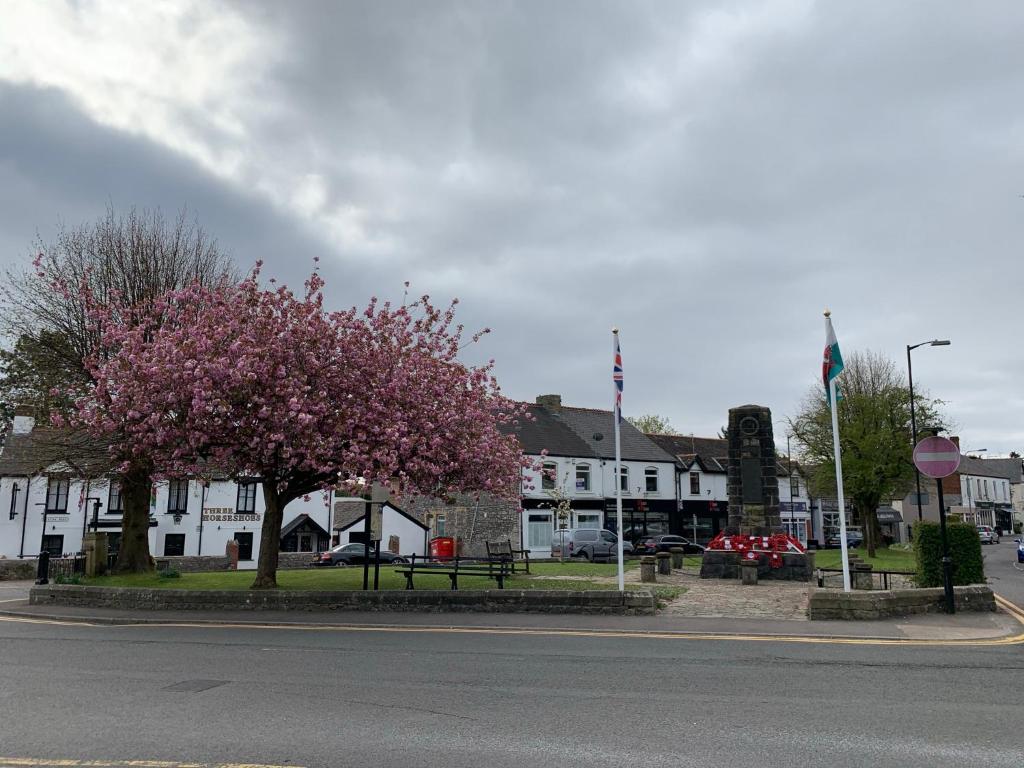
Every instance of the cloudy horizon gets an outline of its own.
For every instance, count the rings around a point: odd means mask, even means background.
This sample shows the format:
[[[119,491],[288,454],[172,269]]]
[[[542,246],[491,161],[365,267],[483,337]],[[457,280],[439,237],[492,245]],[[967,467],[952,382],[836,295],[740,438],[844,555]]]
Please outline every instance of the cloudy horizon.
[[[457,296],[466,327],[494,329],[472,352],[475,360],[493,358],[506,395],[523,400],[558,392],[570,406],[611,408],[611,326],[621,327],[626,415],[661,414],[682,434],[714,436],[733,406],[753,402],[772,408],[778,442],[785,444],[784,420],[818,381],[827,306],[843,350],[881,351],[905,371],[905,345],[943,337],[953,344],[914,352],[914,384],[942,401],[966,448],[1024,452],[1017,304],[1022,282],[1016,254],[1024,220],[1024,109],[1019,96],[1024,8],[1017,3],[821,3],[804,0],[735,3],[489,2],[272,3],[179,1],[157,4],[12,1],[5,4],[0,49],[0,271],[28,263],[35,238],[52,239],[59,223],[93,222],[109,206],[188,209],[243,269],[262,258],[266,273],[297,284],[320,256],[330,302],[339,307],[401,296],[405,280],[440,303]]]

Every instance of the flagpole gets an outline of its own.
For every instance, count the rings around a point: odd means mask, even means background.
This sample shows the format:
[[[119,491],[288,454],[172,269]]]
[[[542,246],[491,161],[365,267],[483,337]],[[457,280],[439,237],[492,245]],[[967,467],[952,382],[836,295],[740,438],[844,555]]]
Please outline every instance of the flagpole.
[[[619,592],[624,592],[624,567],[623,544],[624,533],[622,515],[621,470],[620,426],[621,415],[618,383],[613,380],[613,410],[615,453],[615,464],[614,483],[616,490],[617,540],[617,579]],[[618,343],[618,329],[613,327],[613,361],[617,358],[619,352]]]
[[[829,382],[829,405],[831,412],[834,454],[836,470],[837,494],[838,498],[840,529],[841,557],[844,589],[845,593],[851,591],[848,552],[845,506],[838,420],[838,405],[835,379],[831,378]],[[830,324],[830,312],[826,310],[825,314],[827,331]]]

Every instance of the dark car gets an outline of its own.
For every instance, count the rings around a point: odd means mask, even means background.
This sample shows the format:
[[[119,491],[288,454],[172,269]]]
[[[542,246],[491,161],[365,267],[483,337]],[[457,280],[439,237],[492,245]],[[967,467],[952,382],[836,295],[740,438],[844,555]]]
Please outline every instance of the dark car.
[[[700,554],[706,551],[704,547],[678,535],[660,535],[640,540],[635,547],[635,552],[642,554],[653,554],[659,552],[667,552],[676,547],[682,548],[686,554]]]
[[[847,529],[846,535],[847,547],[852,548],[860,547],[863,543],[864,538],[862,531],[855,529]],[[826,548],[837,548],[841,547],[841,541],[840,534],[836,532],[826,538]]]
[[[312,565],[317,566],[328,566],[345,567],[351,565],[362,565],[364,561],[364,547],[363,543],[351,543],[337,546],[328,551],[316,555]],[[380,560],[382,564],[404,563],[408,562],[406,558],[386,551],[380,551]],[[368,558],[371,565],[375,560],[375,551],[372,545],[365,549],[368,554]]]

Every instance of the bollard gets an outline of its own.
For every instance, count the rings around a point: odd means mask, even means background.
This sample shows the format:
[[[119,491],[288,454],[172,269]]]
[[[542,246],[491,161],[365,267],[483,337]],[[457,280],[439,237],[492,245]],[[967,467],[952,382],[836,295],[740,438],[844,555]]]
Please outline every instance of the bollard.
[[[873,566],[867,563],[858,562],[852,569],[852,588],[858,590],[873,590],[873,578],[872,574]]]
[[[45,550],[39,553],[37,568],[37,578],[35,583],[38,585],[45,585],[49,583],[48,577],[50,553]]]
[[[668,552],[658,552],[656,555],[658,570],[659,575],[671,575],[671,570],[672,566],[671,559],[672,555]]]
[[[758,585],[758,571],[759,561],[756,559],[753,560],[743,559],[740,564],[741,583],[744,585]]]
[[[655,558],[652,556],[643,556],[641,559],[641,582],[656,582],[655,567]]]
[[[683,569],[684,553],[684,549],[680,547],[672,547],[670,551],[672,559],[672,569]]]

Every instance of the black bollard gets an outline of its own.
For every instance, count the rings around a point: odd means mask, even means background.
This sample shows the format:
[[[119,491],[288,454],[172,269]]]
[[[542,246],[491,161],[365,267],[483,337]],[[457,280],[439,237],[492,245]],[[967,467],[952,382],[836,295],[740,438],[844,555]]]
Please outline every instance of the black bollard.
[[[38,560],[36,585],[45,585],[49,583],[48,578],[50,552],[43,550],[39,555]]]

